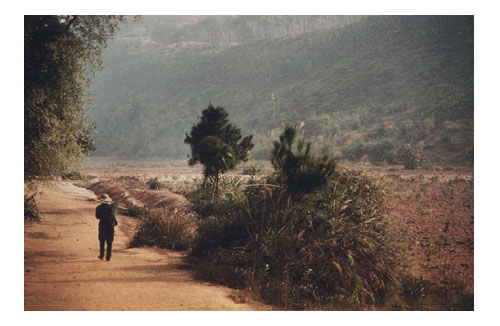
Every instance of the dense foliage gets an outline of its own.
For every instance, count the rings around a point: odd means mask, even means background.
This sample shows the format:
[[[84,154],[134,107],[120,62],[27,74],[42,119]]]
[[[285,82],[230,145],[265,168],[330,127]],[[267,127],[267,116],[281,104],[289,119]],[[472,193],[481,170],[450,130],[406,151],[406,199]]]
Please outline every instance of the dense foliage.
[[[82,16],[62,15],[58,16],[24,16],[24,177],[26,182],[36,178],[47,179],[65,172],[69,172],[72,165],[77,160],[95,149],[94,141],[90,134],[94,127],[86,116],[87,110],[84,104],[84,90],[89,80],[89,73],[101,67],[101,55],[108,38],[113,35],[118,24],[124,18],[112,16]]]
[[[37,205],[35,197],[35,195],[26,195],[25,193],[24,198],[24,220],[27,221],[40,221],[43,217],[43,216]]]
[[[95,96],[97,105],[92,114],[100,131],[96,154],[103,155],[182,157],[188,153],[182,142],[184,133],[189,130],[191,121],[208,99],[231,108],[231,118],[245,133],[254,135],[253,158],[269,159],[269,147],[276,138],[271,93],[275,94],[276,119],[279,124],[284,120],[299,124],[304,121],[304,129],[315,150],[352,160],[369,160],[376,163],[395,163],[397,146],[404,144],[422,144],[429,160],[449,163],[470,162],[473,155],[473,80],[474,20],[472,16],[372,16],[336,25],[328,29],[309,29],[305,34],[296,22],[278,16],[279,30],[294,30],[294,34],[279,33],[274,37],[265,37],[259,32],[241,42],[234,36],[231,43],[222,41],[245,26],[254,26],[256,30],[275,29],[270,17],[246,17],[247,23],[233,22],[233,17],[222,20],[212,16],[210,24],[197,17],[144,19],[141,25],[129,25],[127,34],[116,39],[105,55],[106,71],[96,78]],[[220,40],[203,42],[203,35],[217,35],[210,28],[221,31]],[[458,128],[445,128],[454,123]]]
[[[267,177],[252,177],[248,184],[230,183],[234,186],[225,188],[215,202],[209,203],[201,196],[192,196],[193,208],[205,218],[200,220],[190,256],[206,275],[217,281],[236,287],[252,289],[269,302],[293,309],[341,304],[383,304],[398,291],[398,275],[395,269],[397,262],[397,251],[388,227],[387,210],[384,201],[384,191],[379,180],[353,171],[333,173],[333,163],[326,169],[316,169],[318,163],[306,152],[291,150],[295,142],[295,127],[288,125],[280,138],[286,155],[279,154],[279,143],[276,142],[275,173]],[[322,176],[321,183],[311,177],[313,186],[308,187],[307,179],[295,178],[306,174],[313,170],[312,176]],[[301,169],[287,168],[296,166],[294,158],[298,154],[308,158],[300,162]],[[300,189],[300,197],[296,196],[299,179],[308,190]]]
[[[396,269],[397,257],[392,236],[389,232],[386,208],[379,182],[356,172],[343,172],[335,174],[331,183],[323,191],[294,200],[283,192],[284,188],[272,186],[274,179],[256,180],[243,189],[237,197],[223,196],[216,204],[230,209],[214,209],[215,214],[200,221],[194,242],[191,257],[201,269],[213,279],[234,287],[252,289],[269,302],[294,309],[340,303],[359,304],[382,304],[396,292],[398,281]]]
[[[312,143],[306,143],[303,138],[297,139],[297,128],[289,123],[286,123],[282,134],[280,135],[279,140],[274,142],[271,152],[271,161],[273,166],[281,178],[280,182],[286,185],[286,189],[288,193],[298,195],[308,193],[324,186],[328,183],[330,176],[334,173],[335,163],[329,159],[328,155],[316,156],[312,155],[311,150]]]
[[[219,179],[220,174],[233,169],[239,162],[243,162],[248,160],[249,153],[253,146],[251,135],[243,137],[240,130],[228,120],[228,114],[224,107],[220,106],[214,107],[211,103],[207,108],[202,111],[202,116],[197,124],[192,127],[190,133],[186,135],[184,142],[190,146],[191,150],[191,156],[188,162],[190,166],[200,163],[204,166],[204,175],[205,179],[210,177],[214,178],[216,186]]]

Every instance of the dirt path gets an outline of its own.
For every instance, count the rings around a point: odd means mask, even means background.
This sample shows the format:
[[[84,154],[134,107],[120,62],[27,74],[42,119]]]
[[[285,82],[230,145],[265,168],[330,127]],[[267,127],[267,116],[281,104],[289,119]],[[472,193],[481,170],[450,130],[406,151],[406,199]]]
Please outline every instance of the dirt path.
[[[126,245],[134,229],[136,221],[132,218],[117,215],[119,225],[116,230],[111,262],[98,260],[97,221],[94,216],[95,208],[98,204],[93,193],[85,189],[77,187],[67,182],[57,182],[51,185],[43,187],[42,192],[38,198],[38,204],[44,215],[44,219],[41,223],[25,224],[24,243],[25,258],[24,263],[24,310],[31,310],[204,310],[268,310],[264,305],[257,303],[237,303],[238,293],[230,289],[195,280],[188,266],[183,261],[183,254],[171,251],[147,248],[126,249]]]

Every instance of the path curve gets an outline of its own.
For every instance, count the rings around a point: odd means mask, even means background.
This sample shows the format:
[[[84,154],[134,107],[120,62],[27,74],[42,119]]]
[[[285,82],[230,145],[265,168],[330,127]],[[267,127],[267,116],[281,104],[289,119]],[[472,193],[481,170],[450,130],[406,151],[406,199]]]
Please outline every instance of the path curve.
[[[110,262],[98,260],[97,221],[94,216],[96,204],[94,193],[64,181],[58,181],[40,188],[41,192],[37,200],[44,217],[41,223],[25,224],[24,237],[24,310],[104,310],[108,311],[135,310],[161,311],[194,310],[202,311],[213,310],[225,311],[234,310],[269,310],[267,306],[253,301],[242,303],[245,297],[238,292],[225,287],[195,280],[193,273],[183,259],[183,253],[151,248],[126,248],[137,222],[134,218],[119,215],[113,246],[113,255]]]

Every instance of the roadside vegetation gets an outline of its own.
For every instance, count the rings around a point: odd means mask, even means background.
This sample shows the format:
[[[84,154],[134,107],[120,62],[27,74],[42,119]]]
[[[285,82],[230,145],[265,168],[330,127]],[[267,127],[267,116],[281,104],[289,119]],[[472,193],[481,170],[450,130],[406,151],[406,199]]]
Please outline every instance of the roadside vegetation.
[[[463,282],[450,278],[439,284],[414,276],[406,270],[406,248],[404,226],[394,223],[387,200],[396,189],[399,197],[405,183],[353,169],[340,168],[329,155],[313,153],[314,145],[303,138],[303,127],[285,123],[283,131],[273,143],[270,153],[271,172],[265,174],[253,163],[242,171],[243,175],[206,174],[186,196],[191,206],[185,209],[146,208],[128,207],[129,214],[138,216],[141,221],[130,246],[146,245],[186,251],[199,276],[205,279],[248,292],[281,309],[302,310],[327,309],[341,309],[420,310],[424,309],[473,310],[473,296],[466,290]],[[412,170],[421,167],[420,152],[411,146],[405,146],[396,155],[406,169]],[[425,196],[426,185],[438,182],[437,175],[424,182],[424,177],[420,175],[410,181],[422,183],[418,191],[407,192],[407,199]],[[202,162],[206,171],[210,165],[228,156],[226,151],[212,151],[203,155],[213,156]],[[442,195],[449,200],[461,183],[451,179],[442,190]],[[447,233],[451,225],[449,220],[442,232]]]
[[[252,291],[269,303],[288,309],[312,309],[321,307],[381,305],[396,296],[399,282],[396,267],[398,258],[396,245],[388,227],[387,212],[380,182],[355,171],[336,172],[334,162],[326,156],[313,156],[310,150],[311,144],[296,138],[298,128],[288,124],[279,141],[275,142],[272,157],[275,172],[270,175],[250,178],[246,183],[236,182],[225,182],[230,186],[222,189],[216,201],[207,208],[207,201],[199,189],[192,195],[193,208],[200,216],[196,237],[189,255],[193,262],[206,277],[233,287]]]
[[[38,207],[36,202],[35,195],[26,195],[25,193],[24,198],[24,221],[34,222],[41,221],[43,217],[43,216]]]
[[[137,228],[133,238],[129,244],[130,247],[151,246],[155,246],[161,248],[167,248],[173,250],[186,250],[190,248],[194,233],[194,214],[184,209],[170,209],[165,208],[161,209],[154,209],[143,211],[138,217],[141,221]]]
[[[119,24],[126,19],[122,16],[48,15],[25,15],[24,21],[24,183],[36,193],[37,182],[51,180],[61,176],[65,178],[79,178],[78,174],[73,172],[80,160],[95,150],[95,140],[91,134],[95,127],[87,115],[89,108],[85,102],[85,90],[90,84],[90,75],[102,67],[102,51],[106,46],[108,41],[114,34]],[[41,216],[36,204],[34,195],[25,195],[24,201],[25,213],[25,220],[40,220]]]
[[[149,180],[148,179],[147,185],[150,190],[159,190],[165,187],[164,186],[159,180],[158,177],[156,177]]]

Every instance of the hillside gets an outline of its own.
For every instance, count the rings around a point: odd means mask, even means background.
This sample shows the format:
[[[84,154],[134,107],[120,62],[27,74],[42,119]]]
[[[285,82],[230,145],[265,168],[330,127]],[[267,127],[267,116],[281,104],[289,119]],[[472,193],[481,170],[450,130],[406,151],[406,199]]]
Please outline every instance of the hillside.
[[[228,110],[230,119],[243,129],[244,134],[253,133],[256,145],[252,153],[254,158],[265,158],[270,140],[285,120],[304,124],[304,135],[315,143],[317,150],[350,160],[366,159],[376,163],[394,163],[396,145],[410,143],[423,147],[428,161],[447,164],[471,163],[473,159],[474,22],[472,16],[393,16],[304,18],[270,17],[174,17],[147,17],[138,22],[131,22],[121,30],[104,54],[104,70],[94,78],[93,94],[96,106],[90,114],[97,126],[97,155],[148,157],[186,157],[189,148],[183,142],[186,133],[209,102],[222,105]],[[276,117],[275,121],[271,93],[275,95]]]

